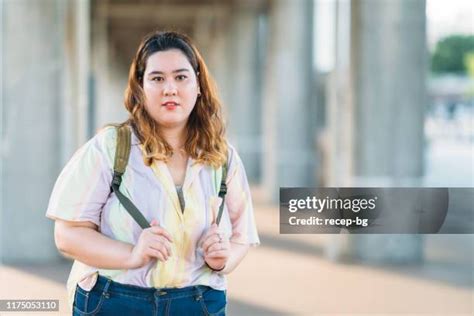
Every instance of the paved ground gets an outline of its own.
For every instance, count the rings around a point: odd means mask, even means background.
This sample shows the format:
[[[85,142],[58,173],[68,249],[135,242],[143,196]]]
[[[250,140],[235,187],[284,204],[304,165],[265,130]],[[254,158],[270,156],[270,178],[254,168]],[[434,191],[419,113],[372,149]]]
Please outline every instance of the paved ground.
[[[409,266],[369,266],[356,263],[336,263],[329,260],[324,255],[328,237],[313,235],[278,235],[278,208],[259,204],[256,209],[256,213],[262,245],[251,251],[245,260],[233,274],[229,276],[229,315],[335,315],[348,314],[393,315],[472,315],[474,311],[472,237],[450,235],[436,236],[426,240],[425,256],[429,259],[423,265]],[[0,266],[0,298],[39,298],[60,300],[60,313],[28,313],[28,315],[68,315],[66,308],[65,282],[70,266],[69,261],[52,265],[28,265]],[[0,313],[0,315],[21,315],[18,313]],[[340,236],[332,236],[332,243]]]

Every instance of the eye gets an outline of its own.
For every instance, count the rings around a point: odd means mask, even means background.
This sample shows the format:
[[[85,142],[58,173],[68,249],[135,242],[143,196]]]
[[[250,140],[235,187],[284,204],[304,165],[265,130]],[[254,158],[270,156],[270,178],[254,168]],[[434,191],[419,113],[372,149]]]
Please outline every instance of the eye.
[[[179,75],[175,78],[180,81],[187,79],[186,78],[188,77],[185,75]]]
[[[160,82],[164,80],[164,78],[162,77],[158,77],[160,76],[151,78],[151,82],[152,81]]]

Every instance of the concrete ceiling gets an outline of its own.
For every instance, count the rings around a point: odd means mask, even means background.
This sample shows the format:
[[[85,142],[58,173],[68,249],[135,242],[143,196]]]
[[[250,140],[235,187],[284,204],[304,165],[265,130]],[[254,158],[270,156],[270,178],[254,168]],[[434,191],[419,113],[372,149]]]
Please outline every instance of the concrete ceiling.
[[[110,47],[118,58],[128,64],[133,57],[135,53],[141,38],[147,33],[157,30],[178,30],[194,38],[197,27],[204,24],[211,32],[219,27],[219,20],[228,19],[232,11],[236,6],[248,8],[254,10],[263,10],[267,4],[266,0],[173,0],[162,0],[158,1],[150,0],[104,0],[92,2],[92,19],[106,19],[108,39]]]

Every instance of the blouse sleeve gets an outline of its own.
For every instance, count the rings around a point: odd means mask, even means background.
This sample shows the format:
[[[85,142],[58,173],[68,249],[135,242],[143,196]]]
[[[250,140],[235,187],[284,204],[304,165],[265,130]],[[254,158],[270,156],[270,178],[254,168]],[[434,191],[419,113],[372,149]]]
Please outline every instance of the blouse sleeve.
[[[232,242],[242,244],[248,244],[256,247],[260,242],[258,235],[254,214],[250,190],[245,170],[242,162],[237,152],[233,147],[229,145],[229,157],[228,172],[226,181],[227,189],[227,193],[225,199],[232,227],[232,234],[230,240]]]
[[[47,211],[46,216],[52,219],[59,219],[73,221],[89,221],[99,226],[101,213],[102,208],[107,200],[110,193],[110,187],[112,179],[112,167],[110,151],[110,144],[116,136],[114,128],[106,128],[85,144],[77,151],[66,165],[60,174],[54,186],[50,199]]]

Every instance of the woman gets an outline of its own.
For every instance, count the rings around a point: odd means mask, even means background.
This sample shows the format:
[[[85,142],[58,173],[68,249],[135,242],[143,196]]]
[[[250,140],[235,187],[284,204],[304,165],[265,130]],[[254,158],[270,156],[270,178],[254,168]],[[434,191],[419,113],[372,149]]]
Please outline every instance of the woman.
[[[236,151],[225,139],[220,104],[204,61],[188,37],[175,32],[157,32],[144,37],[131,66],[125,98],[125,106],[130,115],[127,122],[132,132],[130,156],[120,189],[135,205],[150,223],[150,228],[142,229],[127,212],[111,189],[117,134],[115,126],[106,127],[76,152],[59,176],[50,199],[47,216],[55,220],[55,239],[59,252],[75,260],[68,282],[69,293],[74,315],[226,315],[226,275],[235,269],[247,253],[249,246],[259,244],[254,218],[250,192],[243,165]],[[221,200],[218,195],[222,168],[227,163],[225,207],[220,224],[216,226],[215,219]]]

